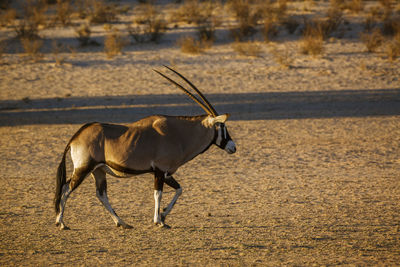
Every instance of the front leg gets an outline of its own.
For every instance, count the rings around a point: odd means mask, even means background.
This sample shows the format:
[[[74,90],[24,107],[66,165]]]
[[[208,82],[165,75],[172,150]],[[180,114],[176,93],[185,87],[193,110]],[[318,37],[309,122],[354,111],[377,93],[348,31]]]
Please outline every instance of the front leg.
[[[158,226],[164,227],[164,221],[161,217],[160,212],[160,208],[162,196],[163,187],[164,179],[164,175],[162,171],[156,170],[155,172],[154,191],[155,208],[153,221],[155,225],[160,225]]]
[[[175,189],[175,194],[173,198],[169,204],[166,208],[165,207],[162,214],[161,212],[161,218],[163,222],[164,222],[167,215],[169,214],[176,203],[177,200],[182,193],[182,189],[178,182],[171,176],[166,176],[164,181],[165,181],[166,184]]]

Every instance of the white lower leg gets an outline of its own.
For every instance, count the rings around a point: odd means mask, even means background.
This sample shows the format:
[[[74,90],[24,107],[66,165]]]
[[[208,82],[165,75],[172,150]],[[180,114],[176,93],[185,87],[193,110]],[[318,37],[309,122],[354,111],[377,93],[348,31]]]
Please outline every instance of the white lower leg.
[[[165,217],[170,213],[176,202],[179,197],[182,193],[182,188],[178,188],[178,190],[177,188],[174,196],[172,200],[166,208],[165,208],[163,213],[161,214]]]
[[[160,213],[160,206],[162,195],[162,191],[160,190],[154,190],[155,209],[154,216],[154,223],[157,224],[163,224],[161,220]]]
[[[64,223],[63,222],[63,215],[65,207],[66,202],[68,197],[71,192],[69,186],[69,184],[64,184],[62,190],[62,194],[60,202],[60,210],[56,218],[56,225],[60,225],[61,230],[62,229],[66,228]]]
[[[96,189],[96,194],[98,198],[106,209],[110,214],[113,220],[117,226],[122,225],[126,225],[118,216],[113,209],[110,204],[107,195],[107,193],[103,192],[103,194],[99,194],[101,193],[97,190]]]

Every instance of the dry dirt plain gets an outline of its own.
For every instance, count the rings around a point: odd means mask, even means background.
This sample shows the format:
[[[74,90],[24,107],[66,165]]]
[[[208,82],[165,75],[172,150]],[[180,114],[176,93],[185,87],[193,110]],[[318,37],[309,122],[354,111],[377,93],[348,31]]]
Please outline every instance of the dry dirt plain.
[[[168,40],[174,36],[167,35],[163,44],[131,46],[114,59],[107,59],[101,50],[79,51],[77,55],[66,54],[65,64],[57,66],[49,53],[38,63],[24,62],[17,53],[5,55],[5,63],[0,66],[0,265],[127,266],[131,265],[194,266],[243,266],[380,265],[392,266],[400,263],[400,61],[389,63],[378,54],[366,54],[362,45],[352,38],[329,41],[323,56],[315,58],[297,54],[296,40],[276,44],[288,48],[295,58],[290,69],[281,69],[266,51],[261,59],[236,56],[229,44],[221,43],[199,56],[184,55]],[[171,65],[186,75],[205,92],[218,111],[232,113],[228,128],[237,145],[237,154],[229,155],[214,147],[179,169],[175,176],[183,188],[183,194],[167,220],[172,229],[160,229],[152,225],[153,203],[153,179],[150,174],[128,179],[109,178],[109,198],[115,210],[134,229],[126,230],[116,227],[96,197],[93,181],[88,177],[67,202],[65,221],[71,230],[62,232],[54,226],[55,217],[52,200],[54,193],[56,169],[67,141],[83,122],[98,121],[126,123],[154,113],[171,114],[196,114],[202,112],[184,96],[157,76],[151,69],[162,69],[162,64]],[[164,203],[172,197],[173,191],[166,189]]]

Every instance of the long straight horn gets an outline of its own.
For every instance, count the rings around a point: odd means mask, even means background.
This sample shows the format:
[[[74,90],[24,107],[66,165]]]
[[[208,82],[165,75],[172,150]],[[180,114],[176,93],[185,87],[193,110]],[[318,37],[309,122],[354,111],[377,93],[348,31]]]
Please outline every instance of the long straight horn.
[[[162,73],[156,70],[153,70],[163,77],[173,84],[179,88],[193,100],[198,104],[210,115],[215,116],[198,98],[189,92],[189,91],[179,84]]]
[[[204,102],[207,106],[211,112],[214,117],[218,116],[218,114],[216,111],[206,98],[200,91],[196,86],[195,86],[186,78],[184,76],[173,69],[165,65],[163,66],[165,67],[173,72],[183,79],[186,82],[197,92],[200,97]]]

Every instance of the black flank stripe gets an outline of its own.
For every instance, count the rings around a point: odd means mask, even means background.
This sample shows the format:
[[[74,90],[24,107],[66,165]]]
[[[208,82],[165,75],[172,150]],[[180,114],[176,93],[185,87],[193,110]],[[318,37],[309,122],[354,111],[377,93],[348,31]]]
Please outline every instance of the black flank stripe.
[[[153,170],[152,169],[144,170],[134,170],[120,165],[110,161],[106,161],[106,165],[107,165],[113,169],[114,169],[120,172],[128,174],[137,175],[143,174],[146,173],[153,172]]]

